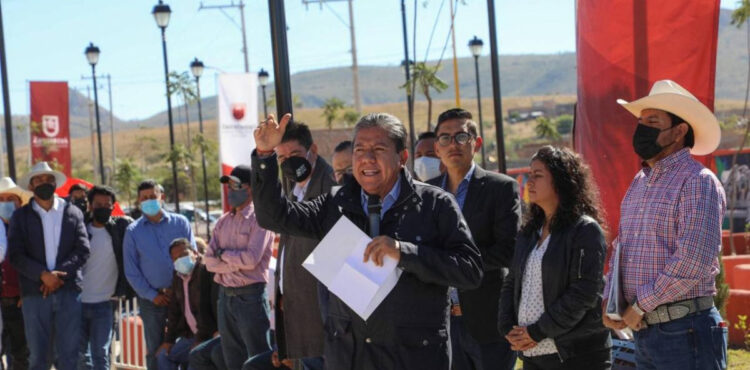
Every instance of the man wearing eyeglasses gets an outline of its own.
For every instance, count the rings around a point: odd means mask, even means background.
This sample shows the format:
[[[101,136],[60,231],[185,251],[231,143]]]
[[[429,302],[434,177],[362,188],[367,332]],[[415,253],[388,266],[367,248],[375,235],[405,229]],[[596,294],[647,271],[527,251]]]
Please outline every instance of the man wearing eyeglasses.
[[[437,137],[434,150],[447,170],[444,174],[427,182],[453,194],[467,222],[473,238],[480,250],[484,265],[484,276],[479,288],[470,290],[450,288],[451,310],[451,339],[453,351],[453,369],[513,369],[515,362],[515,355],[497,329],[498,302],[503,279],[507,274],[514,247],[516,234],[520,224],[521,209],[518,183],[508,176],[484,170],[473,162],[474,154],[480,151],[483,142],[470,112],[459,108],[454,108],[440,114],[435,130]]]

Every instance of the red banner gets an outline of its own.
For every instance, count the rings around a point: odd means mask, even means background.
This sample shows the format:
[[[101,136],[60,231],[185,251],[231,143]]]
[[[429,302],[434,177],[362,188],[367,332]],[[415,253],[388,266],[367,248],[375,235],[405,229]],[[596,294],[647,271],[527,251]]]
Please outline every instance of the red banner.
[[[69,129],[69,99],[67,82],[32,82],[30,84],[31,107],[30,122],[32,163],[47,161],[52,168],[62,172],[67,176],[71,177],[71,159]]]
[[[637,123],[637,119],[615,102],[619,98],[629,101],[646,96],[655,81],[665,79],[673,80],[691,92],[702,102],[713,110],[719,7],[719,0],[665,1],[621,0],[578,0],[577,5],[577,78],[578,100],[574,133],[574,146],[590,165],[601,193],[603,205],[608,215],[610,239],[616,236],[620,211],[620,203],[631,181],[640,168],[640,162],[632,148],[632,136]],[[702,158],[707,163],[710,158]]]

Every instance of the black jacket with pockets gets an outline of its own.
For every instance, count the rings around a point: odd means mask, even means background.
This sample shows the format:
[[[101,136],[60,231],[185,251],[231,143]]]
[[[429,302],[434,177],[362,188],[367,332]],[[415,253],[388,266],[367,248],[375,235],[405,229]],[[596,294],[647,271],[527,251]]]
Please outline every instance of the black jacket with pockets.
[[[326,338],[325,349],[326,368],[334,369],[449,369],[448,321],[449,307],[447,286],[470,289],[476,288],[482,279],[482,264],[480,254],[472,240],[467,226],[455,202],[450,195],[436,187],[415,181],[402,169],[400,175],[401,187],[397,202],[384,214],[380,228],[381,233],[400,241],[401,257],[398,265],[403,271],[398,283],[367,321],[363,320],[334,294],[330,295],[327,321],[325,325]],[[263,227],[277,232],[322,239],[342,215],[367,233],[368,221],[361,204],[361,187],[355,182],[346,185],[334,195],[328,193],[308,201],[297,203],[283,197],[279,182],[276,155],[260,159],[254,151],[252,159],[253,171],[252,185],[259,224]]]

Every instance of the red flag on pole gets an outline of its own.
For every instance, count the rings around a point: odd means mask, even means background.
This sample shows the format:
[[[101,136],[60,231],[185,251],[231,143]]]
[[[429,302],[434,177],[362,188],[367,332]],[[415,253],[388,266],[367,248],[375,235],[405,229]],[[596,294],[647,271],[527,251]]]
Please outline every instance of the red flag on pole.
[[[31,81],[30,85],[31,107],[30,121],[32,163],[47,161],[52,168],[62,172],[67,176],[71,177],[71,159],[69,129],[69,99],[67,82],[39,82]]]
[[[621,201],[631,181],[640,168],[640,162],[632,148],[632,136],[638,121],[615,101],[620,97],[628,102],[647,95],[654,82],[663,79],[671,79],[687,89],[709,108],[713,110],[719,7],[719,0],[667,1],[620,0],[579,0],[577,4],[577,45],[578,99],[574,137],[575,148],[589,163],[601,193],[602,204],[608,215],[610,237],[614,237],[617,232]],[[706,164],[710,158],[703,157]]]

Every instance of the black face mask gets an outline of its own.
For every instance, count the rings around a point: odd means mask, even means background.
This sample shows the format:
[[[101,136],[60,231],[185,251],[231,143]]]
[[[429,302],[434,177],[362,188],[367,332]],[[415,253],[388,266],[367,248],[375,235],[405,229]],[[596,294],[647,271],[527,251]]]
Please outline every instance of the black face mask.
[[[38,185],[34,188],[34,195],[45,201],[51,199],[54,193],[56,186],[53,184],[47,183],[42,184]]]
[[[106,224],[109,220],[111,216],[112,210],[113,209],[102,207],[98,208],[94,208],[93,211],[93,218],[97,223],[102,224]]]
[[[344,173],[341,178],[341,179],[338,183],[338,185],[344,186],[350,183],[352,183],[356,182],[356,180],[353,175],[354,174],[348,173]]]
[[[289,157],[281,164],[281,168],[283,176],[288,179],[295,182],[299,182],[303,181],[308,178],[312,170],[312,166],[306,158],[302,157],[298,157]]]
[[[633,147],[635,152],[644,160],[649,160],[660,153],[665,149],[657,141],[659,134],[663,131],[670,130],[671,128],[661,130],[657,128],[644,125],[639,123],[633,136]]]
[[[83,214],[86,214],[88,207],[88,203],[86,198],[77,198],[79,199],[74,199],[72,202],[76,207],[80,209]]]

